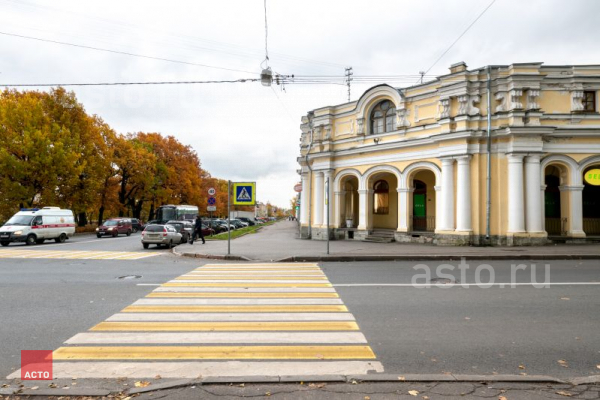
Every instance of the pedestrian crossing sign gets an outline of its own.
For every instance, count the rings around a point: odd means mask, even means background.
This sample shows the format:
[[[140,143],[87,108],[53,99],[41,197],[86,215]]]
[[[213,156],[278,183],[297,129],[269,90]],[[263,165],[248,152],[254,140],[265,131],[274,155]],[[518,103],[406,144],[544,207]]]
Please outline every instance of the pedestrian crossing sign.
[[[233,184],[233,205],[255,205],[256,201],[256,182],[238,182]]]

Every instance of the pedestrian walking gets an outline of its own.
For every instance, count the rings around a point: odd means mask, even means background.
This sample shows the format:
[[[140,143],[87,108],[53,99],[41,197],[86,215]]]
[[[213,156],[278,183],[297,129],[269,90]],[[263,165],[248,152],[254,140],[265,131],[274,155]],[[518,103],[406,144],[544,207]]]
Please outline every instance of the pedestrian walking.
[[[202,238],[202,243],[205,244],[205,240],[202,231],[202,223],[201,216],[197,215],[195,222],[194,231],[190,244],[194,244],[193,243],[196,239],[198,236],[201,240]]]

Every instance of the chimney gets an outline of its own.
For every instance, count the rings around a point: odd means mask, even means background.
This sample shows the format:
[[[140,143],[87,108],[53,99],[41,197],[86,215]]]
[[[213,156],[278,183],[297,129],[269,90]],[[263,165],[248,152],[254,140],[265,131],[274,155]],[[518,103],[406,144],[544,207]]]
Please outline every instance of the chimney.
[[[467,71],[467,64],[463,61],[450,65],[450,70],[451,74]]]

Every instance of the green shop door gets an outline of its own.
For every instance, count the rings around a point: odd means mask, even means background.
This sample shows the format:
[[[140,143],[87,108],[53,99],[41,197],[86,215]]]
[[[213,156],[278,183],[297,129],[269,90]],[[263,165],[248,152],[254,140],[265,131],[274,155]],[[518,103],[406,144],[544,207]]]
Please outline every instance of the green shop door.
[[[426,194],[413,194],[413,230],[418,231],[425,231],[427,226],[426,225],[426,206],[425,202]]]

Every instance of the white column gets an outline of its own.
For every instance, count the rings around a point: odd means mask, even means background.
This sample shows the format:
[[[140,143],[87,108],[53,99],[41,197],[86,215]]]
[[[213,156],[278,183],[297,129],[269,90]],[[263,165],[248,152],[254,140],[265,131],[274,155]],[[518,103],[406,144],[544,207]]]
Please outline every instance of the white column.
[[[435,185],[434,188],[436,197],[435,224],[435,230],[439,229],[437,228],[441,226],[442,226],[442,222],[441,201],[441,196],[442,190],[441,186],[440,186]]]
[[[346,205],[345,200],[346,191],[334,191],[334,198],[335,199],[334,206],[334,213],[332,221],[334,227],[338,228],[342,228],[346,227],[345,218],[345,209]]]
[[[308,173],[301,174],[302,189],[300,201],[300,222],[303,226],[308,224],[308,216],[309,194],[309,186]]]
[[[441,219],[441,225],[438,230],[447,231],[454,230],[454,167],[453,169],[454,159],[442,159],[442,190],[441,207],[440,209],[442,214]]]
[[[314,186],[315,200],[314,213],[313,226],[321,226],[323,223],[324,196],[324,176],[323,172],[315,172],[315,179]]]
[[[329,170],[324,172],[324,183],[323,181],[324,189],[323,216],[323,225],[327,227],[327,208],[329,208],[329,226],[333,225],[334,216],[333,213],[333,204],[334,200],[333,193],[333,170]],[[327,179],[329,179],[329,184],[327,187]],[[326,202],[325,200],[329,200]]]
[[[558,189],[563,190],[568,190],[570,193],[570,208],[571,210],[569,218],[570,220],[570,230],[568,233],[569,236],[574,237],[585,237],[586,235],[583,229],[583,219],[582,198],[582,194],[584,187],[583,185],[572,185],[574,186],[562,187],[562,186]]]
[[[408,195],[412,190],[408,188],[397,188],[398,196],[398,226],[397,230],[401,232],[408,232]]]
[[[369,212],[368,211],[368,204],[369,190],[365,189],[358,189],[359,197],[359,202],[358,206],[359,212],[358,230],[368,230],[368,222],[367,220]]]
[[[457,217],[456,219],[457,231],[469,232],[472,231],[471,200],[471,188],[470,165],[471,154],[457,159]]]
[[[517,233],[525,231],[524,218],[524,199],[523,176],[523,155],[519,154],[512,154],[508,156],[508,233]]]
[[[541,179],[540,155],[531,155],[526,157],[525,162],[525,172],[526,214],[526,231],[532,233],[539,233],[543,231],[542,222],[542,215],[540,211],[540,207],[542,204],[540,195]]]

